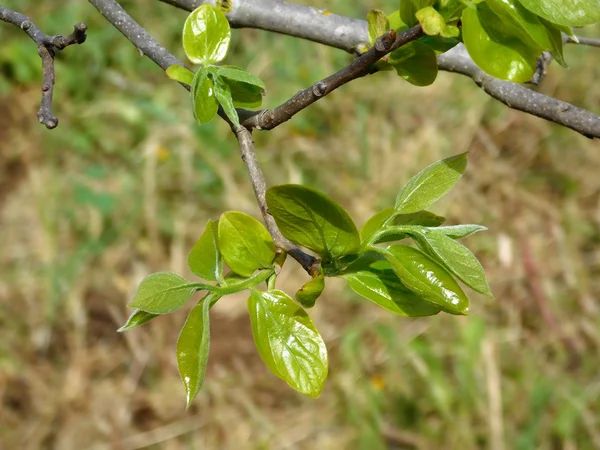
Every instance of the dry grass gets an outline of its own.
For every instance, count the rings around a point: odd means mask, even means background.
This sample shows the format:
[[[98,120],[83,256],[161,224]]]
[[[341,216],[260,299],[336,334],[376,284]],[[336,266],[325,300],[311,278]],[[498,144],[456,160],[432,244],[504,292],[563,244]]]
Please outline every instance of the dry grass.
[[[600,449],[600,376],[596,367],[600,350],[600,289],[596,279],[600,271],[600,144],[492,102],[467,80],[443,73],[433,87],[416,89],[385,73],[344,87],[282,128],[256,137],[269,183],[298,182],[317,186],[348,208],[359,224],[391,202],[396,192],[410,176],[437,159],[470,150],[470,166],[463,182],[434,209],[453,223],[482,223],[491,229],[467,241],[487,270],[496,301],[474,295],[469,318],[442,316],[417,320],[394,317],[358,299],[334,279],[312,314],[331,351],[330,378],[320,400],[301,397],[267,372],[254,349],[243,297],[226,298],[215,307],[209,372],[203,391],[188,412],[184,410],[184,391],[177,373],[174,346],[186,312],[180,311],[122,336],[115,332],[128,315],[125,305],[141,278],[154,270],[172,270],[187,275],[186,254],[207,220],[230,208],[258,214],[233,139],[222,124],[198,129],[191,124],[186,94],[143,60],[97,18],[87,20],[98,30],[84,47],[69,50],[59,68],[57,103],[62,125],[50,134],[34,121],[38,96],[36,75],[18,74],[13,53],[21,36],[1,28],[0,65],[8,68],[0,83],[5,89],[0,105],[0,449],[270,448],[274,449],[389,448]],[[252,31],[238,31],[233,60],[267,80],[267,107],[342,65],[349,56],[314,45]],[[599,112],[598,59],[593,50],[569,47],[571,70],[553,67],[541,90]],[[135,13],[175,49],[178,26],[183,17],[163,5]],[[46,26],[58,28],[92,12],[81,6],[44,2],[53,13]],[[306,276],[291,263],[280,279],[285,290],[294,291]],[[358,8],[330,0],[326,6],[339,12],[360,15],[376,2]],[[88,71],[72,71],[71,63],[83,64]],[[151,18],[173,13],[161,23]]]

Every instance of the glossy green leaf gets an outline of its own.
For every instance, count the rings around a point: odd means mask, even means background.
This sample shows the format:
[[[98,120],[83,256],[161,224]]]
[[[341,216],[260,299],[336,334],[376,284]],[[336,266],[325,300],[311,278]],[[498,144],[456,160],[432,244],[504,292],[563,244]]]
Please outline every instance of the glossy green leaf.
[[[428,211],[419,211],[419,212],[408,214],[399,214],[390,221],[389,226],[406,225],[419,225],[427,227],[436,227],[444,223],[445,218],[437,215]],[[368,239],[375,233],[380,230],[386,221],[394,213],[394,208],[389,207],[371,217],[363,226],[360,232],[362,242]],[[402,235],[394,236],[389,236],[382,240],[378,240],[378,242],[386,242],[403,239],[404,232]]]
[[[421,38],[418,41],[424,44],[431,48],[437,54],[445,53],[457,45],[461,42],[460,38],[446,38],[439,36],[425,36]]]
[[[217,73],[225,83],[229,86],[234,106],[242,108],[252,108],[259,107],[262,103],[262,99],[265,86],[264,82],[259,78],[242,69],[231,67],[218,67]]]
[[[491,292],[483,269],[480,263],[470,250],[459,243],[457,241],[434,229],[429,229],[422,227],[414,227],[414,231],[411,235],[415,241],[424,251],[443,265],[459,279],[476,291],[488,296],[493,297]]]
[[[477,65],[489,74],[502,79],[515,82],[525,82],[530,80],[535,71],[539,53],[538,49],[529,47],[519,39],[506,35],[502,29],[502,22],[491,10],[486,4],[479,4],[476,10],[472,8],[467,8],[463,11],[462,20],[462,31],[463,41],[470,55]]]
[[[466,7],[466,2],[463,0],[437,0],[435,4],[435,9],[439,12],[446,22],[454,21],[460,18],[462,12]]]
[[[532,12],[551,22],[565,26],[569,26],[580,27],[593,24],[600,22],[600,0],[519,0],[522,5]]]
[[[400,5],[399,12],[400,18],[407,26],[411,27],[419,23],[416,17],[416,13],[420,10],[426,7],[431,6],[435,3],[435,0],[400,0]]]
[[[226,263],[233,272],[246,277],[251,276],[257,269],[270,267],[275,257],[275,246],[270,235],[264,226],[255,219],[248,215],[237,211],[230,211],[222,214],[218,224],[218,234],[219,248]]]
[[[321,274],[304,284],[301,289],[297,291],[295,297],[298,302],[305,308],[312,308],[316,301],[323,291],[325,287],[325,279],[323,274]]]
[[[417,11],[416,16],[417,20],[421,23],[423,30],[426,34],[431,36],[440,35],[447,38],[451,38],[459,36],[459,30],[457,26],[451,24],[447,24],[444,18],[437,10],[430,6]]]
[[[223,269],[221,255],[218,246],[218,221],[209,220],[203,233],[190,252],[188,259],[188,265],[193,273],[198,276],[207,280],[214,281],[221,281]]]
[[[291,241],[307,248],[317,253],[326,261],[337,259],[344,255],[353,253],[358,250],[360,243],[359,233],[348,213],[332,200],[323,194],[313,189],[299,185],[286,184],[271,187],[267,192],[266,197],[268,207],[283,235]]]
[[[380,10],[372,10],[367,14],[368,29],[369,41],[372,47],[375,43],[376,39],[381,36],[390,29],[389,22],[387,16]]]
[[[197,72],[193,80],[191,91],[193,111],[194,117],[200,125],[208,123],[216,116],[218,109],[218,105],[213,86],[213,82],[209,75],[210,71],[207,67]]]
[[[471,235],[478,232],[487,230],[487,228],[480,225],[472,224],[461,224],[463,225],[450,226],[438,227],[434,230],[443,234],[453,239],[460,239]],[[423,225],[426,226],[431,226],[429,225]]]
[[[214,90],[216,99],[223,109],[225,113],[234,126],[239,127],[240,125],[239,118],[236,110],[234,104],[231,91],[229,86],[219,77],[214,77],[213,82]]]
[[[133,299],[128,306],[131,308],[136,308],[149,313],[156,314],[168,314],[180,308],[192,295],[196,291],[202,289],[214,289],[209,285],[205,285],[201,283],[189,283],[177,274],[169,272],[160,272],[149,275],[141,282]]]
[[[419,297],[434,304],[441,306],[444,311],[453,314],[467,315],[469,304],[468,298],[448,270],[424,253],[417,249],[403,244],[396,244],[383,251],[386,258],[390,263],[394,271],[398,276],[404,286]]]
[[[467,165],[467,153],[463,153],[439,161],[429,166],[412,178],[408,182],[399,193],[396,200],[395,214],[405,214],[418,212],[426,208],[450,191],[460,179]]]
[[[385,260],[376,260],[369,263],[361,270],[343,275],[354,292],[363,297],[370,300],[389,311],[403,316],[416,317],[435,315],[440,312],[441,307],[420,298],[405,287],[393,270],[389,262]]]
[[[541,50],[551,51],[555,46],[550,37],[549,30],[542,22],[543,19],[527,10],[516,0],[486,0],[486,4],[496,15],[500,20],[502,24],[502,29],[505,34],[513,36],[527,44],[529,47],[538,48]]]
[[[398,10],[387,16],[388,20],[390,29],[394,29],[397,31],[403,31],[409,28],[407,24],[403,22],[401,17],[400,16],[400,11]]]
[[[126,323],[116,331],[120,332],[124,332],[143,325],[146,323],[159,316],[159,314],[155,314],[149,313],[145,311],[139,310],[135,310],[128,319]]]
[[[189,313],[185,323],[181,330],[177,343],[177,360],[179,372],[185,387],[187,406],[188,408],[199,391],[203,383],[205,376],[210,346],[210,328],[209,311],[212,305],[219,297],[213,294],[209,294],[194,307]]]
[[[436,79],[438,72],[438,66],[435,51],[427,45],[418,41],[413,41],[406,44],[389,54],[388,58],[388,62],[397,72],[399,76],[414,85],[419,86],[426,86],[432,84]]]
[[[284,292],[277,290],[266,292],[261,292],[253,290],[248,301],[248,305],[254,338],[259,354],[269,369],[277,376],[285,381],[294,389],[301,393],[317,398],[321,392],[328,373],[327,352],[324,341],[316,329],[307,313],[299,306]]]
[[[568,66],[565,60],[564,55],[564,45],[562,33],[569,35],[573,35],[572,30],[568,27],[561,26],[553,24],[549,22],[542,18],[539,19],[544,25],[546,27],[551,44],[551,46],[549,50],[553,58],[563,67],[567,68]]]
[[[231,33],[229,24],[223,12],[209,4],[203,4],[192,12],[188,17],[184,25],[183,34],[183,46],[186,54],[193,63],[200,64],[207,66],[223,60],[225,58],[229,45],[231,37]]]
[[[188,69],[181,66],[175,63],[166,69],[166,73],[169,78],[181,83],[187,84],[187,85],[191,86],[194,78],[194,73]]]

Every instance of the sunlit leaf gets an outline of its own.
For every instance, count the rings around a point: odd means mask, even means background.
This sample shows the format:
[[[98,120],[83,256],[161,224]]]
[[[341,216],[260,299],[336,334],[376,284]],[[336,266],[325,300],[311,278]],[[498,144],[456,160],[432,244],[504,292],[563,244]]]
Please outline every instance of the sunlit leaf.
[[[207,280],[216,281],[222,279],[222,260],[220,252],[218,248],[218,221],[209,220],[203,233],[190,252],[188,259],[188,265],[193,273],[198,276]]]
[[[169,272],[160,272],[149,275],[141,282],[133,299],[128,306],[131,308],[136,308],[149,313],[156,314],[165,314],[170,313],[180,308],[191,296],[196,291],[200,289],[213,289],[213,286],[196,283],[189,283],[177,274]]]
[[[201,388],[205,376],[210,346],[210,328],[209,311],[211,306],[217,301],[219,297],[213,294],[209,294],[191,310],[181,331],[177,343],[177,360],[179,372],[185,387],[186,393],[187,408],[191,403]]]
[[[423,30],[426,34],[431,36],[440,35],[443,37],[450,38],[456,37],[460,34],[457,25],[447,24],[445,19],[437,10],[430,6],[417,11],[416,16],[417,20],[421,23]]]
[[[418,41],[412,41],[402,46],[388,55],[388,63],[397,71],[398,75],[407,81],[417,86],[426,86],[432,84],[436,79],[438,72],[438,66],[435,51],[427,45]]]
[[[149,313],[145,311],[139,310],[135,310],[128,319],[126,323],[116,331],[120,332],[124,332],[143,325],[146,323],[159,316],[159,314],[155,314]]]
[[[169,77],[169,78],[184,84],[191,86],[194,77],[194,73],[188,69],[181,66],[175,63],[166,69],[166,73]]]
[[[231,36],[230,26],[223,12],[209,4],[203,4],[192,12],[188,17],[184,25],[183,34],[183,46],[186,54],[193,63],[202,64],[205,66],[211,65],[224,59],[228,49]]]
[[[406,287],[417,296],[431,303],[441,306],[444,311],[454,314],[467,315],[469,303],[466,295],[447,269],[419,250],[403,244],[394,244],[383,253],[402,283]]]
[[[351,289],[359,295],[370,300],[389,311],[403,316],[416,317],[434,315],[440,311],[441,307],[424,300],[407,289],[402,283],[392,268],[389,262],[385,260],[374,260],[363,266],[357,271],[350,270],[342,276],[347,280]]]
[[[549,21],[560,25],[569,26],[580,27],[593,24],[600,22],[600,0],[519,0],[521,4],[534,13]]]
[[[265,86],[264,82],[259,78],[242,69],[231,67],[218,67],[216,72],[229,87],[233,101],[234,107],[247,108],[259,107],[262,103],[262,99]]]
[[[218,224],[218,232],[219,248],[225,261],[231,270],[242,276],[249,277],[258,269],[270,267],[275,257],[275,246],[270,235],[264,226],[255,219],[248,215],[237,211],[230,211],[222,214]]]
[[[418,212],[426,208],[450,191],[460,179],[467,165],[467,153],[464,153],[444,159],[433,164],[423,170],[411,179],[402,189],[397,196],[395,210],[395,214],[405,214]]]
[[[489,74],[502,79],[515,82],[525,82],[530,80],[535,71],[540,51],[536,48],[528,47],[525,43],[516,38],[506,35],[503,30],[501,21],[486,4],[480,3],[476,9],[467,8],[463,11],[462,20],[462,34],[464,43],[470,55],[477,65]]]
[[[332,200],[323,194],[313,189],[299,185],[288,184],[275,186],[268,189],[266,196],[268,207],[283,235],[291,241],[316,252],[326,261],[335,259],[358,250],[360,243],[359,233],[348,213]]]
[[[488,296],[493,297],[491,292],[483,269],[480,263],[470,250],[459,243],[450,237],[434,229],[429,229],[422,227],[414,227],[414,231],[411,235],[418,245],[427,253],[443,265],[459,279],[476,291]]]
[[[263,292],[253,290],[248,301],[248,305],[254,339],[260,355],[267,366],[274,374],[288,383],[291,387],[297,391],[315,398],[319,396],[327,377],[328,369],[327,352],[324,341],[316,329],[307,313],[286,294],[278,290]]]
[[[227,116],[234,126],[239,127],[240,125],[239,118],[236,110],[234,104],[231,91],[229,86],[219,77],[215,76],[213,80],[213,84],[214,88],[215,96],[218,102]]]
[[[407,26],[411,27],[418,24],[418,21],[416,17],[416,13],[420,10],[426,7],[431,6],[435,3],[435,0],[401,0],[400,5],[399,12],[400,18]]]
[[[387,16],[382,11],[378,10],[372,10],[367,14],[368,29],[369,41],[372,46],[374,45],[377,38],[383,35],[386,31],[390,29],[389,22]]]
[[[419,212],[408,214],[400,214],[395,216],[387,226],[410,225],[419,225],[427,227],[436,227],[444,223],[445,218],[437,215],[428,211],[419,211]],[[369,239],[373,234],[381,229],[383,224],[393,215],[394,209],[390,207],[385,209],[371,217],[363,226],[360,232],[362,241]],[[404,239],[405,233],[397,235],[389,235],[376,242],[386,242]]]
[[[193,80],[191,91],[193,111],[194,117],[200,125],[208,123],[216,116],[218,109],[218,104],[214,91],[212,79],[208,76],[210,71],[207,67],[197,72]]]

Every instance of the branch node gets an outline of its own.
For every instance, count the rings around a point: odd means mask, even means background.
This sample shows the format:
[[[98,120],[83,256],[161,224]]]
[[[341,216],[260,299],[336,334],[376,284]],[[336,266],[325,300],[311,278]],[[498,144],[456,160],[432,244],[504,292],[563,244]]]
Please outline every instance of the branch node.
[[[322,97],[326,92],[327,87],[325,83],[321,81],[313,85],[312,90],[313,94],[317,97]]]

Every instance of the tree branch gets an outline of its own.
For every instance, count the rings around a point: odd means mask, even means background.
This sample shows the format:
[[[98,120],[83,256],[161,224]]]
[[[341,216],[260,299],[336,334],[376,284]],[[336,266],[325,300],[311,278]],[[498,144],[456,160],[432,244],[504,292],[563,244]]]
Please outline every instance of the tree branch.
[[[253,138],[250,130],[242,126],[234,129],[239,145],[242,159],[246,165],[249,177],[260,209],[267,228],[273,239],[277,248],[280,248],[291,256],[311,275],[314,265],[319,262],[316,258],[303,252],[283,236],[277,226],[274,219],[269,212],[266,203],[266,194],[267,186],[255,152]]]
[[[301,6],[279,0],[255,0],[233,3],[233,9],[226,14],[233,28],[258,28],[310,40],[355,53],[362,53],[368,41],[368,26],[366,21],[353,19],[329,13],[307,6]],[[462,45],[457,49],[438,56],[438,65],[440,70],[458,73],[470,77],[488,94],[510,107],[567,127],[587,137],[600,138],[600,117],[588,111],[570,104],[536,92],[521,85],[501,80],[490,76],[477,67]],[[215,3],[207,0],[159,0],[176,7],[190,11],[204,3]],[[595,45],[586,38],[579,38],[588,45]],[[285,26],[279,26],[280,19]],[[273,20],[268,19],[270,13]]]
[[[531,90],[522,85],[503,81],[488,75],[471,60],[464,45],[460,44],[444,54],[438,56],[438,66],[444,70],[461,74],[469,77],[488,94],[513,109],[519,110],[556,123],[562,125],[580,133],[589,138],[600,138],[600,118],[591,112],[573,105]]]
[[[395,30],[391,30],[376,40],[375,45],[365,53],[354,59],[350,65],[330,76],[299,92],[293,97],[281,105],[273,109],[263,111],[244,122],[244,126],[265,130],[270,130],[290,119],[297,113],[320,99],[339,87],[351,81],[369,74],[370,67],[387,54],[407,43],[423,36],[422,26],[418,25],[397,35]]]
[[[268,212],[266,204],[266,183],[254,150],[254,145],[250,131],[243,126],[233,130],[238,140],[242,158],[247,168],[256,199],[268,230],[277,246],[298,261],[309,274],[318,260],[312,256],[305,253],[295,246],[282,235],[273,218]],[[160,44],[123,9],[116,0],[88,0],[92,5],[145,55],[151,59],[164,70],[174,64],[185,65]],[[240,118],[247,116],[253,112],[240,110]],[[222,118],[232,125],[220,108],[219,113]],[[189,90],[189,86],[182,84],[185,88]]]
[[[577,40],[574,39],[569,36],[565,36],[565,42],[571,44],[576,44],[595,47],[600,47],[600,39],[587,37],[577,36]]]
[[[43,79],[42,88],[42,96],[41,105],[37,115],[39,122],[43,124],[49,129],[55,128],[58,124],[58,118],[52,113],[52,105],[53,91],[55,80],[54,59],[56,52],[61,50],[70,45],[77,44],[82,44],[86,39],[86,35],[87,25],[80,23],[75,25],[73,33],[67,36],[58,35],[50,36],[41,31],[27,16],[0,6],[0,20],[14,25],[20,27],[34,42],[38,48],[38,53],[42,60]]]
[[[232,5],[231,11],[226,14],[232,28],[252,28],[275,32],[312,41],[345,50],[350,53],[360,54],[368,48],[367,22],[333,14],[328,11],[278,0],[249,0],[245,1],[229,1]],[[158,0],[165,3],[191,12],[199,6],[205,3],[215,4],[215,0]]]

